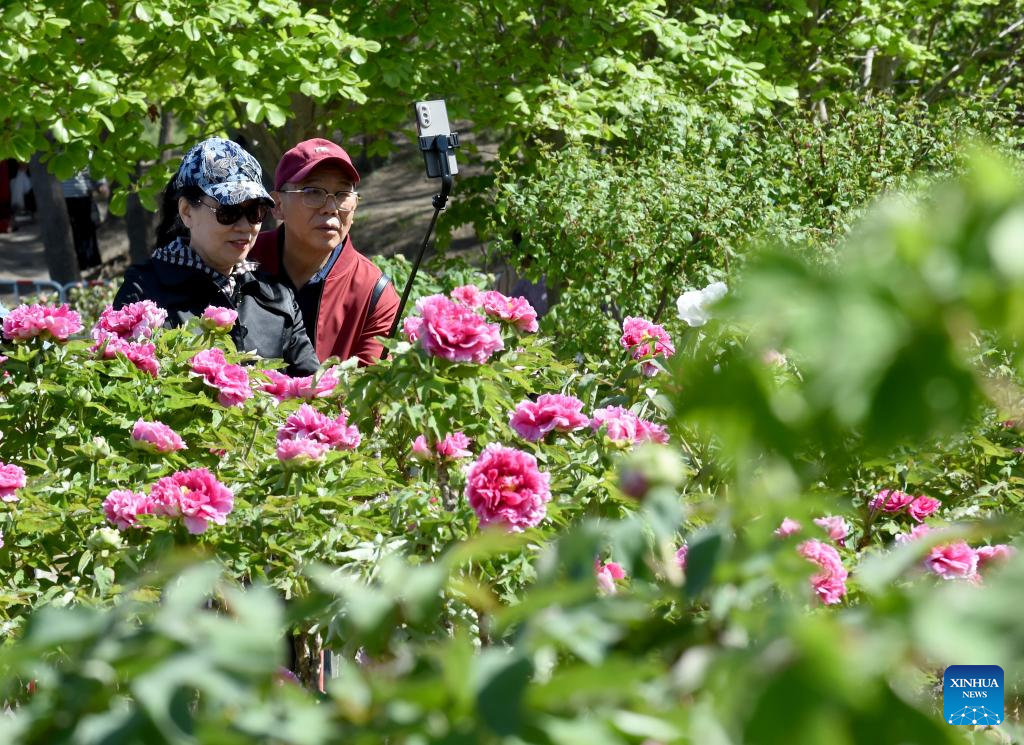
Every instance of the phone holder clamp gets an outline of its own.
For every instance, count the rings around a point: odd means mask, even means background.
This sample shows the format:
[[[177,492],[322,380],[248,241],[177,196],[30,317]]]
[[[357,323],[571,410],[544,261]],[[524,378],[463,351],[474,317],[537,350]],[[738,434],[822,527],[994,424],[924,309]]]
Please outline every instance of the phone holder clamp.
[[[426,152],[433,151],[437,153],[440,167],[442,183],[441,191],[433,197],[432,204],[436,210],[440,211],[445,209],[453,184],[453,177],[449,164],[449,155],[453,153],[454,149],[460,147],[460,140],[457,132],[423,137],[419,137],[419,144],[420,150]]]

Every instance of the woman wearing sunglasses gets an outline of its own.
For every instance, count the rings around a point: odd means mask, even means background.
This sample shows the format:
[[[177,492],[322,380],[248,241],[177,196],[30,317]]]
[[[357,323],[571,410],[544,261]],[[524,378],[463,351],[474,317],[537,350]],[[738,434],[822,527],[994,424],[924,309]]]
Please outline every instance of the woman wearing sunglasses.
[[[246,260],[273,202],[262,183],[261,168],[255,158],[234,142],[214,137],[198,144],[189,151],[164,193],[160,225],[157,231],[157,246],[149,261],[129,268],[114,302],[115,309],[147,298],[168,311],[166,326],[178,326],[212,306],[236,309],[239,317],[231,332],[236,348],[254,352],[265,358],[284,358],[290,375],[311,374],[320,365],[304,328],[302,317],[291,288],[268,275],[257,272],[257,264]]]

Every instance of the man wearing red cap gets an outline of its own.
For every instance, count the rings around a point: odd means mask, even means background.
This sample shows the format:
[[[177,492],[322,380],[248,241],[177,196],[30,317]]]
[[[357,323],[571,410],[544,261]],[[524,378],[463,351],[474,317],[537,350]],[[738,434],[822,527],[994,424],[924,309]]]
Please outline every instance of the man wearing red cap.
[[[289,279],[294,287],[307,332],[321,361],[332,355],[345,359],[356,355],[364,365],[380,358],[384,346],[376,337],[387,335],[398,311],[399,298],[388,278],[369,260],[356,250],[349,235],[358,201],[356,190],[360,177],[346,150],[329,140],[317,138],[298,143],[281,158],[275,173],[273,214],[282,224],[275,229],[259,235],[249,257],[259,262],[263,270]]]

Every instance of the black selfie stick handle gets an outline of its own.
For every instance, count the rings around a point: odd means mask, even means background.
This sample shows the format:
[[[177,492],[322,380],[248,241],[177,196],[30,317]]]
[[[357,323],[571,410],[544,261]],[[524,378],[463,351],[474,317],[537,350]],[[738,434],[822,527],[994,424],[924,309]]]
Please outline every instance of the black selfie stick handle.
[[[445,209],[453,184],[453,177],[450,171],[448,156],[449,148],[458,145],[457,135],[451,144],[447,135],[439,135],[434,138],[430,149],[437,149],[440,153],[440,160],[442,187],[440,192],[432,197],[434,212],[424,239],[414,263],[402,295],[399,308],[388,337],[394,338],[403,315],[414,281],[440,212]]]

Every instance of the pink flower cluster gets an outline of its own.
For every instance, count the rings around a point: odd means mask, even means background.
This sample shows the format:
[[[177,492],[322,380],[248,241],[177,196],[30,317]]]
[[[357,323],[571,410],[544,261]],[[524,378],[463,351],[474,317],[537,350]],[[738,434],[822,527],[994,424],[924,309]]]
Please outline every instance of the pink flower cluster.
[[[549,474],[539,470],[536,459],[528,453],[496,444],[490,444],[468,470],[465,491],[467,501],[478,517],[481,525],[501,524],[510,532],[520,532],[541,522],[546,514],[546,504],[550,501]]]
[[[17,465],[0,463],[0,501],[7,502],[16,502],[20,499],[16,493],[17,489],[23,488],[26,484],[26,475],[23,469]]]
[[[639,317],[627,316],[623,323],[623,333],[619,343],[630,352],[635,360],[648,360],[655,357],[669,357],[674,354],[675,350],[670,337],[666,330],[661,326]],[[658,367],[649,361],[644,361],[642,367],[643,373],[648,376],[654,376],[658,371]]]
[[[538,328],[537,315],[532,305],[524,297],[509,297],[498,291],[482,291],[474,285],[466,285],[455,288],[450,295],[453,300],[472,309],[481,309],[489,318],[507,323],[524,332],[536,332]]]
[[[160,367],[159,361],[156,357],[156,349],[154,344],[148,343],[125,341],[111,334],[93,344],[92,351],[101,353],[103,359],[111,359],[120,354],[127,358],[135,367],[157,378]]]
[[[845,538],[850,534],[851,530],[849,524],[841,517],[832,515],[814,519],[814,523],[825,530],[831,540],[835,541],[839,546],[845,546]]]
[[[909,533],[900,533],[895,536],[896,543],[907,543],[918,539],[932,531],[931,528],[925,524],[920,524],[914,526]]]
[[[295,398],[308,400],[329,395],[339,383],[337,366],[333,366],[322,373],[318,380],[314,381],[315,376],[293,377],[275,370],[266,370],[261,372],[271,381],[260,386],[261,390],[271,395],[279,401]]]
[[[595,558],[594,568],[596,580],[599,588],[604,594],[615,594],[617,591],[616,581],[626,579],[626,572],[618,563],[609,561],[602,563],[599,558]]]
[[[895,514],[905,510],[916,522],[921,523],[926,518],[936,512],[941,505],[940,501],[934,498],[926,496],[913,496],[898,490],[881,490],[869,503],[869,508],[874,511],[880,510],[887,513]]]
[[[835,548],[815,539],[802,542],[797,548],[800,555],[819,566],[822,571],[812,576],[810,582],[815,593],[823,604],[830,605],[839,603],[847,591],[846,582],[848,575]]]
[[[481,307],[483,301],[482,298],[483,293],[479,288],[474,285],[465,285],[456,288],[451,291],[450,295],[452,299],[474,309]]]
[[[160,479],[153,486],[150,493],[153,504],[153,514],[174,518],[181,517],[191,534],[203,534],[211,521],[222,526],[233,508],[233,493],[221,483],[204,467],[174,474]]]
[[[435,452],[439,461],[450,461],[473,456],[469,448],[472,442],[462,431],[448,434],[431,449],[424,435],[416,436],[412,446],[412,454],[416,459],[426,461],[434,459]]]
[[[800,532],[802,529],[802,525],[797,521],[787,517],[785,517],[777,528],[773,531],[775,535],[781,538],[785,538]]]
[[[191,359],[192,371],[202,377],[205,384],[218,390],[218,402],[224,406],[242,406],[245,401],[253,396],[246,370],[241,366],[227,363],[224,353],[218,348],[211,348],[198,353]]]
[[[973,549],[964,540],[933,547],[925,559],[925,566],[933,573],[947,580],[956,579],[965,579],[974,583],[980,583],[981,579],[980,571],[985,566],[1009,560],[1017,551],[1011,546],[1000,544]]]
[[[319,460],[329,449],[353,449],[359,445],[361,437],[357,427],[347,423],[347,412],[343,409],[338,418],[332,419],[304,402],[298,410],[289,416],[279,430],[277,436],[277,456],[282,462]]]
[[[831,540],[835,541],[838,545],[843,546],[846,538],[851,532],[850,525],[840,516],[826,516],[819,518],[814,518],[814,523],[825,530]],[[785,538],[798,533],[802,530],[802,525],[793,519],[786,517],[774,531],[775,535],[781,538]]]
[[[153,514],[155,505],[153,499],[144,493],[127,490],[112,490],[104,500],[103,505],[106,518],[120,530],[125,530],[138,525],[138,515]]]
[[[527,400],[520,403],[510,416],[510,426],[515,432],[528,441],[534,442],[543,439],[550,431],[568,432],[584,428],[590,424],[590,418],[582,413],[583,402],[574,397],[558,394],[542,394],[535,402]]]
[[[209,306],[204,311],[200,320],[201,326],[206,329],[220,331],[226,331],[231,329],[237,320],[238,316],[237,311],[229,308],[214,306]]]
[[[668,442],[668,434],[665,426],[656,424],[640,418],[635,414],[627,409],[617,406],[610,406],[594,411],[591,426],[595,433],[603,428],[606,436],[615,443],[622,444],[635,444],[645,442],[653,442],[663,444]]]
[[[91,333],[95,342],[91,351],[100,353],[104,359],[110,359],[120,354],[127,358],[134,366],[154,377],[158,375],[160,364],[155,355],[155,344],[145,342],[166,320],[167,312],[148,299],[129,304],[118,310],[108,306],[101,314]]]
[[[689,547],[686,541],[675,551],[675,560],[680,569],[685,572],[687,565],[687,560]]]
[[[117,311],[110,305],[101,313],[97,322],[92,330],[92,337],[99,343],[110,335],[126,341],[140,341],[151,338],[155,330],[161,327],[166,320],[167,312],[149,299],[126,305]]]
[[[539,327],[536,310],[524,297],[510,297],[496,291],[481,292],[481,306],[487,316],[510,324],[520,331],[531,333],[536,332]]]
[[[418,342],[428,355],[435,356],[454,362],[473,362],[479,364],[486,362],[492,354],[504,348],[499,326],[488,322],[472,308],[462,303],[451,300],[442,295],[432,295],[418,301],[416,307],[420,317],[408,317],[403,324],[403,330],[410,342]]]
[[[203,534],[211,522],[221,525],[225,524],[227,515],[233,510],[233,493],[205,468],[178,472],[158,480],[152,487],[149,495],[128,490],[112,490],[102,504],[108,520],[121,530],[137,526],[139,515],[150,514],[174,519],[181,518],[190,534]]]
[[[79,314],[68,307],[67,303],[57,307],[44,305],[33,304],[31,305],[20,305],[11,310],[3,320],[2,328],[4,338],[15,342],[27,340],[36,337],[49,337],[58,341],[65,341],[72,335],[83,329]]]
[[[170,427],[158,421],[147,422],[140,418],[133,427],[132,434],[133,445],[143,450],[154,453],[166,453],[184,449],[186,445],[180,436]]]

